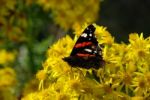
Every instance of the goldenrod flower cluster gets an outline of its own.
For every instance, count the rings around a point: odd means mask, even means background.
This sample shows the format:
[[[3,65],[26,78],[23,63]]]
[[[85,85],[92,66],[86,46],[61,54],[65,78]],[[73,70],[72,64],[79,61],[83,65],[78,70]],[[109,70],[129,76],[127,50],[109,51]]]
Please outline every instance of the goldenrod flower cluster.
[[[146,38],[143,37],[143,32],[139,35],[136,33],[131,33],[129,36],[129,44],[121,43],[116,43],[114,39],[111,35],[106,29],[105,27],[97,25],[95,34],[100,44],[104,44],[103,53],[103,58],[105,61],[105,65],[101,68],[97,70],[91,68],[89,70],[81,68],[70,67],[67,63],[62,60],[63,57],[69,56],[72,49],[77,39],[76,35],[74,40],[68,35],[57,42],[48,49],[46,61],[43,64],[43,69],[38,72],[36,76],[40,81],[39,87],[39,91],[33,92],[24,97],[22,100],[149,100],[150,98],[150,67],[149,69],[150,63],[150,37]]]
[[[6,65],[11,62],[14,62],[15,58],[15,54],[16,56],[15,52],[9,52],[4,49],[0,49],[0,64],[2,65]]]
[[[9,66],[15,61],[16,53],[14,52],[8,52],[8,51],[4,49],[0,49],[0,99],[3,100],[14,100],[16,99],[15,92],[14,92],[16,84],[17,84],[16,73],[13,68],[9,67],[7,66]]]
[[[15,87],[17,83],[16,74],[14,70],[15,69],[13,69],[9,67],[3,67],[5,68],[0,68],[0,96],[1,100],[16,100],[17,99],[14,90],[15,92]]]
[[[10,12],[10,10],[14,10],[15,8],[16,0],[10,0],[12,1],[5,0],[1,0],[0,3],[0,16],[5,16],[9,14]]]
[[[2,89],[6,88],[5,89],[8,87],[14,86],[16,83],[16,75],[15,71],[11,68],[9,67],[4,68],[0,69],[0,77],[1,75],[0,80],[0,89],[4,88]]]
[[[76,25],[80,25],[79,26],[85,22],[89,22],[90,23],[96,21],[96,20],[98,16],[100,0],[87,0],[89,1],[85,0],[38,0],[38,4],[42,5],[45,10],[47,10],[51,9],[53,18],[54,18],[55,23],[59,25],[63,28],[67,30],[71,28],[75,29]]]
[[[0,30],[1,32],[0,37],[1,37],[4,39],[1,39],[2,42],[6,40],[4,38],[6,38],[14,42],[21,42],[25,40],[25,37],[23,33],[24,30],[27,26],[27,20],[24,13],[20,11],[18,10],[20,9],[16,9],[16,6],[18,6],[18,1],[16,0],[0,0],[0,22],[1,30]]]

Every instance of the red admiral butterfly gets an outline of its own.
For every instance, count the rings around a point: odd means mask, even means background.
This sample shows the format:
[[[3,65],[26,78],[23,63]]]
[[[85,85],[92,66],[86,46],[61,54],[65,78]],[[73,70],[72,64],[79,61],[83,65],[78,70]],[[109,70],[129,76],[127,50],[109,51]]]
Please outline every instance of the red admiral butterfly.
[[[66,57],[62,59],[67,62],[67,63],[73,67],[79,67],[89,69],[89,68],[93,68],[97,69],[103,66],[104,62],[103,58],[102,57],[102,50],[100,45],[99,45],[97,40],[94,34],[96,28],[92,24],[88,26],[82,33],[75,44],[71,53],[69,57]]]

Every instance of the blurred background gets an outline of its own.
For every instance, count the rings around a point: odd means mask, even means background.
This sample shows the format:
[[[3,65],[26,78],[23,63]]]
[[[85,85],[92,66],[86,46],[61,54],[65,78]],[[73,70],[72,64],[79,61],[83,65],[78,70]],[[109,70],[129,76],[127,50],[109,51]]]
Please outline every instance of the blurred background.
[[[42,69],[42,64],[46,57],[46,52],[49,47],[59,39],[67,34],[73,36],[73,32],[79,29],[83,24],[88,23],[94,23],[107,27],[108,31],[115,37],[115,41],[120,42],[128,42],[128,34],[135,32],[139,33],[143,32],[145,37],[149,37],[150,27],[149,29],[150,21],[150,0],[0,0],[0,100],[15,100],[20,98],[21,96],[38,89],[38,83],[35,77],[36,72],[40,69]]]

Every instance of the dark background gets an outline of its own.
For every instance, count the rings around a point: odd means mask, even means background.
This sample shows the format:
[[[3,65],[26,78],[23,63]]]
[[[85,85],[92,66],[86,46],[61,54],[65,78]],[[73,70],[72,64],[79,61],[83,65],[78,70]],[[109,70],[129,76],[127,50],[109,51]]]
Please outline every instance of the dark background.
[[[139,33],[143,32],[144,33],[144,37],[148,37],[150,33],[150,0],[105,0],[101,2],[100,13],[100,17],[98,23],[99,25],[103,25],[107,27],[107,28],[113,36],[115,36],[116,41],[122,41],[127,42],[128,40],[128,34],[131,33],[135,32]]]

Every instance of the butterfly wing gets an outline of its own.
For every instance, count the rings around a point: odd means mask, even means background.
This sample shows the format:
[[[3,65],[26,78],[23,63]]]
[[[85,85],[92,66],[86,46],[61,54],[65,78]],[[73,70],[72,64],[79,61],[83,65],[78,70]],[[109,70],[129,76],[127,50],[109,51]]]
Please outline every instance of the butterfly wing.
[[[97,52],[98,54],[96,47],[98,46],[98,42],[94,34],[95,30],[95,28],[92,24],[90,25],[84,30],[75,44],[75,46],[74,46],[70,55],[71,56],[94,56]]]
[[[69,57],[66,57],[62,59],[67,62],[69,63],[67,64],[69,64],[73,67],[77,66],[83,68],[90,69],[88,68],[93,68],[97,69],[101,66],[104,65],[104,62],[102,58],[102,50],[100,46],[101,45],[99,45],[94,33],[95,32],[95,28],[92,24],[90,25],[84,30],[75,44]]]

